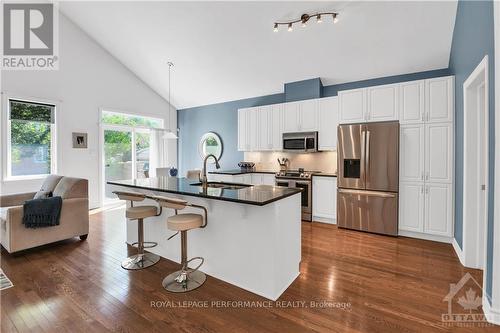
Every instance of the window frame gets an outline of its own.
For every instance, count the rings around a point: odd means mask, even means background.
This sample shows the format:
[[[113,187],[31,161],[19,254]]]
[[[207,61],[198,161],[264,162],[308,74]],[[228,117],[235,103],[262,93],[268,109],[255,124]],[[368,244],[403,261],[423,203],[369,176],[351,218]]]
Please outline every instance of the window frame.
[[[56,174],[57,172],[58,161],[57,138],[58,116],[61,104],[55,101],[37,98],[13,95],[4,95],[4,107],[7,112],[3,112],[4,119],[3,120],[3,131],[5,135],[3,138],[4,163],[2,163],[4,168],[3,177],[3,181],[33,180],[46,178],[50,174]],[[51,154],[50,173],[46,174],[20,175],[12,175],[12,149],[11,134],[10,105],[10,100],[13,100],[30,103],[46,104],[54,106],[54,122],[50,124],[51,138],[51,142],[50,146]]]

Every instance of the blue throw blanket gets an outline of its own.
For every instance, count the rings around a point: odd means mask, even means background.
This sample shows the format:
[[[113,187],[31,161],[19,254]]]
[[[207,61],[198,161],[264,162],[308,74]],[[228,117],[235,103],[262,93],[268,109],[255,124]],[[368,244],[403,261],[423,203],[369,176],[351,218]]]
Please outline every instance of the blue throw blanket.
[[[62,205],[62,198],[58,196],[59,197],[53,197],[41,199],[35,199],[26,201],[23,206],[23,223],[26,228],[38,228],[43,227],[54,226],[59,225],[59,223]]]

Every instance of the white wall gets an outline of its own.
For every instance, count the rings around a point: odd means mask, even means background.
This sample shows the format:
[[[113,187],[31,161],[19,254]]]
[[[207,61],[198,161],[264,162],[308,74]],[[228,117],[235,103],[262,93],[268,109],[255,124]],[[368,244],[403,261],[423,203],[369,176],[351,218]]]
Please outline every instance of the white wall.
[[[3,96],[14,95],[20,97],[29,97],[55,101],[61,103],[57,115],[58,174],[89,179],[90,199],[91,207],[99,206],[99,148],[99,109],[103,107],[130,113],[146,115],[164,119],[165,125],[175,129],[177,122],[175,109],[168,115],[168,103],[119,62],[62,14],[60,14],[59,32],[60,66],[58,71],[2,71],[0,82]],[[38,190],[42,180],[15,181],[2,181],[0,192],[4,194]],[[88,132],[88,149],[72,149],[72,132]],[[177,147],[175,140],[171,140],[169,151],[170,165],[177,165]],[[5,122],[6,114],[5,105],[2,101],[2,121]],[[2,156],[6,156],[4,141],[2,139]]]

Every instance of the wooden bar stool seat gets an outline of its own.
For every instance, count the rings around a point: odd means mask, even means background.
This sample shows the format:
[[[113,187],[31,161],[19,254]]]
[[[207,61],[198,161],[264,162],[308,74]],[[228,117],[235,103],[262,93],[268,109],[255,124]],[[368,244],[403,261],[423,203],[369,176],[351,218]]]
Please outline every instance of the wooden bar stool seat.
[[[204,228],[207,224],[207,210],[205,207],[189,203],[185,200],[160,196],[153,196],[149,198],[156,200],[160,206],[176,210],[174,215],[167,218],[167,226],[169,230],[176,231],[181,234],[181,270],[172,273],[165,277],[162,284],[165,289],[172,292],[185,292],[193,290],[201,286],[206,281],[206,275],[199,270],[205,260],[201,257],[194,257],[187,261],[187,231],[197,228]],[[189,213],[178,214],[178,211],[186,208],[190,207],[203,210],[204,215]],[[200,264],[195,269],[190,269],[187,264],[194,260],[201,260]],[[169,239],[173,237],[172,235]]]
[[[130,201],[130,207],[126,207],[126,218],[133,220],[138,220],[138,241],[132,244],[132,246],[137,246],[138,250],[138,253],[123,260],[121,264],[122,268],[129,270],[138,270],[146,268],[156,264],[161,258],[157,255],[152,253],[144,252],[144,248],[151,248],[157,246],[158,242],[148,242],[144,241],[144,219],[150,217],[159,216],[161,213],[161,206],[158,212],[158,207],[153,205],[134,206],[134,202],[140,202],[145,200],[146,195],[140,193],[132,192],[116,191],[112,193],[117,195],[120,200],[126,200]]]

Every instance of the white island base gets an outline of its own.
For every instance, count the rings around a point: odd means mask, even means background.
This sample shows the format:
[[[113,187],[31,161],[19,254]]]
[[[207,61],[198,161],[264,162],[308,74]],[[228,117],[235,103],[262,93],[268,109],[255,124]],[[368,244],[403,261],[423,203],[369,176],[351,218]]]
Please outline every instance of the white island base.
[[[298,276],[301,257],[301,210],[300,193],[261,206],[211,199],[137,189],[133,189],[138,192],[181,198],[192,203],[205,206],[208,210],[208,227],[188,231],[188,259],[198,256],[204,257],[205,261],[200,270],[209,275],[271,300],[277,300],[280,296]],[[161,216],[144,219],[145,241],[158,242],[158,246],[147,250],[173,261],[180,263],[180,234],[169,241],[166,239],[175,232],[167,229],[166,217],[174,214],[174,210],[164,209]],[[137,241],[137,221],[127,221],[127,243],[131,244]],[[202,213],[198,210],[188,208],[178,213],[194,212]],[[140,204],[148,205],[155,202],[150,200],[146,200]],[[117,189],[130,190],[130,188],[116,186]],[[193,267],[198,264],[194,260]],[[200,288],[208,288],[207,284]],[[171,273],[166,271],[165,276]]]

